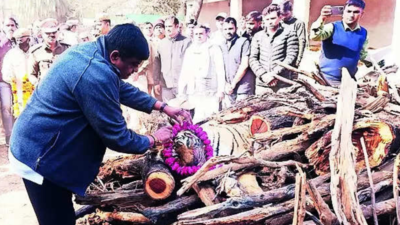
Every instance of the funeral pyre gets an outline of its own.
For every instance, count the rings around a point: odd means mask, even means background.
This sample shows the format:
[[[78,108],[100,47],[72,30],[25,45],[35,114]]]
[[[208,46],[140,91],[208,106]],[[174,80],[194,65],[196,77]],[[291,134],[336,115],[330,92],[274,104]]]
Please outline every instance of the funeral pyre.
[[[400,144],[400,105],[398,101],[398,91],[394,85],[388,85],[383,74],[372,72],[356,83],[345,70],[341,88],[323,86],[323,80],[306,73],[309,77],[301,75],[294,81],[287,81],[278,77],[281,81],[291,83],[290,87],[263,95],[248,98],[196,125],[174,126],[175,137],[172,143],[160,147],[163,151],[150,150],[146,155],[121,157],[106,161],[84,197],[76,196],[76,202],[84,206],[76,213],[80,218],[77,224],[271,224],[373,224],[377,222],[384,224],[394,224],[399,215],[397,210],[399,157],[397,156]],[[158,121],[161,115],[154,114]]]

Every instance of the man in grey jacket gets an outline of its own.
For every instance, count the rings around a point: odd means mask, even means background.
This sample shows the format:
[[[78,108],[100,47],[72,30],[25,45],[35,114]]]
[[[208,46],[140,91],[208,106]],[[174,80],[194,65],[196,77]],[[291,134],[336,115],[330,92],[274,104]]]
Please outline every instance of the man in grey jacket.
[[[250,62],[250,66],[257,78],[256,85],[256,94],[258,95],[263,94],[271,89],[276,92],[280,88],[285,86],[285,84],[278,81],[274,76],[278,75],[292,80],[292,76],[291,72],[280,66],[276,62],[282,62],[289,65],[295,65],[297,59],[299,48],[297,34],[292,30],[283,28],[280,24],[281,18],[280,8],[272,5],[263,10],[263,20],[266,27],[265,31],[258,32],[254,37],[251,44],[251,50],[249,62]]]
[[[172,99],[176,98],[177,93],[177,89],[182,66],[183,58],[185,54],[186,50],[191,43],[191,40],[182,35],[179,30],[179,20],[174,16],[169,16],[165,21],[165,27],[167,38],[163,39],[160,43],[158,47],[154,62],[154,90],[156,95],[162,95],[163,102],[167,102]]]

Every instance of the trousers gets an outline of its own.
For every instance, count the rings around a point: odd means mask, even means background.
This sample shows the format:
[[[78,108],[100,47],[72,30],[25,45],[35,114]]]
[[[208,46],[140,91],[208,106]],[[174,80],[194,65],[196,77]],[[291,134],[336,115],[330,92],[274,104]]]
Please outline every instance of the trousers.
[[[72,196],[72,192],[69,191],[45,179],[44,180],[42,186],[25,179],[23,179],[28,195],[34,210],[37,218],[40,225],[75,225],[76,221],[74,208],[73,207]]]
[[[12,113],[12,105],[13,103],[12,98],[12,94],[11,85],[7,83],[3,82],[0,82],[0,97],[1,105],[2,123],[5,131],[6,141],[8,143],[12,131],[14,120]]]

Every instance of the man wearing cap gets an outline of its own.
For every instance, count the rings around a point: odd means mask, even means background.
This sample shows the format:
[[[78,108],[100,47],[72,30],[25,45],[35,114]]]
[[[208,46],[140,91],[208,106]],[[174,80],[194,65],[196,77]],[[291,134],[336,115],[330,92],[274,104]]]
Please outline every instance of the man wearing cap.
[[[262,30],[261,25],[262,19],[262,15],[260,12],[256,11],[251,11],[245,18],[246,26],[246,30],[243,34],[242,37],[248,38],[251,41],[255,34],[260,31]]]
[[[25,90],[28,89],[32,89],[30,82],[28,80],[28,63],[31,33],[29,29],[24,28],[20,28],[14,32],[14,37],[16,41],[17,46],[9,51],[6,55],[3,62],[2,72],[4,81],[14,86],[16,93],[13,97],[17,99],[13,99],[14,103],[14,117],[18,117],[21,112],[23,111],[30,96],[31,90]]]
[[[154,49],[157,49],[158,45],[162,39],[163,40],[166,36],[165,35],[165,29],[164,20],[160,19],[154,23],[153,34],[153,42],[151,43],[154,43],[156,48]]]
[[[331,86],[340,86],[342,76],[341,71],[342,68],[347,68],[351,76],[354,77],[358,70],[357,66],[360,59],[364,59],[368,56],[367,47],[368,43],[367,30],[359,25],[359,22],[363,15],[365,7],[365,2],[362,0],[348,0],[346,3],[341,21],[325,24],[325,22],[332,14],[332,6],[324,6],[318,20],[312,24],[311,31],[311,39],[315,41],[322,41],[322,50],[319,64],[322,74]]]
[[[41,30],[44,41],[44,43],[37,45],[32,47],[31,53],[29,57],[28,67],[29,69],[29,80],[33,85],[37,85],[46,75],[50,67],[54,62],[60,54],[61,54],[70,47],[69,45],[62,43],[57,40],[58,32],[58,24],[57,20],[49,18],[43,21],[41,26]]]
[[[103,35],[105,35],[110,31],[111,27],[111,20],[108,14],[104,13],[99,13],[101,14],[98,14],[95,20],[94,34],[96,38],[97,37]]]
[[[224,20],[228,17],[226,13],[222,12],[218,14],[215,19],[216,19],[216,24],[217,30],[213,33],[212,33],[211,37],[211,41],[215,44],[222,44],[226,41],[225,40],[223,33],[223,28]]]
[[[11,50],[15,44],[15,39],[14,41],[13,35],[18,26],[16,19],[12,17],[9,17],[4,19],[2,30],[4,32],[0,32],[0,95],[1,107],[2,121],[5,132],[6,144],[8,146],[11,133],[13,127],[12,104],[12,92],[10,84],[3,81],[3,76],[1,72],[1,68],[3,63],[3,60],[7,52]]]
[[[165,25],[167,38],[163,39],[160,43],[157,50],[154,62],[154,68],[153,72],[154,82],[154,90],[156,95],[161,95],[165,103],[172,99],[176,98],[178,90],[178,85],[182,67],[183,60],[186,50],[191,43],[190,39],[182,35],[179,31],[179,20],[174,16],[169,16],[165,21]]]
[[[293,5],[292,0],[275,0],[271,3],[280,7],[282,15],[282,24],[285,28],[294,30],[298,38],[299,42],[299,53],[296,62],[295,66],[298,68],[303,58],[304,52],[306,48],[307,38],[306,26],[304,22],[294,17],[293,12]]]
[[[79,43],[79,38],[77,33],[76,32],[77,26],[79,22],[77,21],[79,20],[67,20],[65,24],[66,25],[66,29],[62,32],[63,34],[63,38],[62,42],[71,46],[75,45]]]
[[[221,46],[224,54],[226,75],[226,82],[225,93],[226,95],[224,103],[224,107],[229,107],[237,101],[242,100],[246,98],[251,95],[254,95],[255,89],[255,75],[249,67],[250,43],[248,39],[244,37],[240,37],[237,33],[237,23],[234,18],[228,17],[224,22],[223,29],[224,35],[226,39],[226,44]]]

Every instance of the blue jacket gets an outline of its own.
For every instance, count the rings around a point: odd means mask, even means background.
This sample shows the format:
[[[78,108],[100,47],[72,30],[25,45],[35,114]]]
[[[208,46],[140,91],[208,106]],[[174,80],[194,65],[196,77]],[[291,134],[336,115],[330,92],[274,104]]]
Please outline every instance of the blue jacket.
[[[344,67],[348,69],[350,74],[354,77],[358,69],[357,66],[360,59],[362,49],[367,37],[367,33],[366,29],[361,27],[361,29],[354,31],[346,31],[341,20],[333,23],[334,27],[334,32],[332,36],[326,40],[322,41],[322,52],[321,56],[320,63],[321,72],[330,80],[337,81],[341,81],[341,69]]]
[[[124,82],[118,76],[119,71],[111,64],[106,50],[104,36],[94,42],[78,45],[66,51],[55,63],[34,92],[25,109],[17,120],[11,138],[11,151],[14,157],[34,170],[45,178],[58,185],[80,195],[84,195],[86,189],[96,176],[105,153],[106,147],[120,152],[137,154],[143,153],[148,149],[150,144],[147,137],[139,135],[128,129],[121,110],[121,104],[147,113],[151,112],[156,100],[147,94]]]

